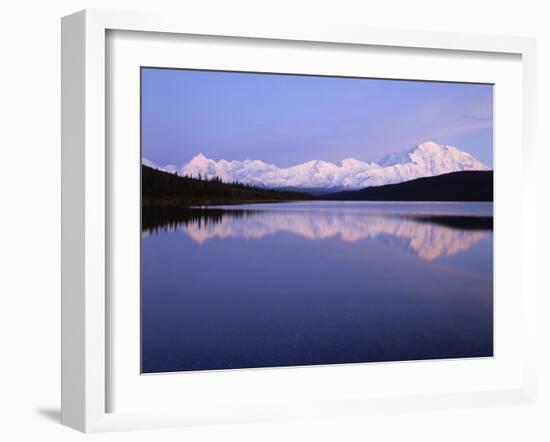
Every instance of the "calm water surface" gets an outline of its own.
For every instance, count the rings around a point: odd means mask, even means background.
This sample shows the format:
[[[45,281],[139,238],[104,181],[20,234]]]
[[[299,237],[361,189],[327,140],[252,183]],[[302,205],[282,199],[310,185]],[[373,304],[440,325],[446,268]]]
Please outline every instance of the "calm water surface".
[[[309,202],[301,203],[248,205],[156,211],[144,210],[142,237],[142,369],[143,373],[260,367],[493,356],[493,260],[492,203],[421,203]]]

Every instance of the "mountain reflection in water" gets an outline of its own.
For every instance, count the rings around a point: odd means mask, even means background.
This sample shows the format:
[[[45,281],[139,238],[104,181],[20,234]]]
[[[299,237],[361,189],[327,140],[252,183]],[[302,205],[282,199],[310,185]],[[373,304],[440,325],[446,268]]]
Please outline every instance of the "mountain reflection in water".
[[[493,230],[493,218],[486,213],[456,214],[447,209],[452,206],[430,208],[430,211],[411,211],[407,205],[396,210],[379,205],[373,205],[377,210],[360,210],[325,207],[311,203],[297,205],[283,204],[257,205],[253,206],[168,209],[144,209],[142,219],[142,238],[146,238],[152,233],[181,231],[198,244],[217,239],[243,238],[249,240],[259,239],[269,235],[285,232],[313,240],[336,238],[346,242],[353,242],[370,239],[377,240],[407,248],[423,259],[430,261],[438,258],[454,256],[469,249]]]

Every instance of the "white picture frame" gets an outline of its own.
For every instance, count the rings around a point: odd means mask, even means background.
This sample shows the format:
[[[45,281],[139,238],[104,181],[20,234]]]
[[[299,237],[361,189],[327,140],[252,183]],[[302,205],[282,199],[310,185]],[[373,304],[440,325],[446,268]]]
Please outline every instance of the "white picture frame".
[[[535,266],[531,265],[535,255],[535,179],[531,171],[534,166],[535,44],[534,39],[409,31],[391,31],[333,26],[321,27],[308,24],[298,29],[281,24],[269,27],[244,21],[227,23],[198,20],[193,17],[161,17],[148,14],[87,10],[62,18],[62,342],[62,424],[86,432],[177,426],[213,422],[241,422],[291,417],[360,414],[376,410],[390,411],[529,403],[535,399],[535,358],[534,339],[527,341],[523,384],[517,388],[442,394],[408,395],[321,402],[315,406],[292,403],[286,407],[260,407],[252,413],[250,407],[241,407],[224,418],[209,416],[208,411],[191,417],[183,412],[108,412],[107,397],[111,386],[107,375],[110,358],[107,330],[110,315],[108,299],[108,241],[109,193],[107,167],[107,135],[106,32],[111,31],[140,31],[170,34],[238,37],[303,42],[377,46],[383,48],[418,48],[485,53],[514,54],[521,57],[522,87],[522,134],[521,149],[523,185],[521,192],[522,221],[521,238],[522,316],[519,322],[528,336],[534,336],[536,305]]]

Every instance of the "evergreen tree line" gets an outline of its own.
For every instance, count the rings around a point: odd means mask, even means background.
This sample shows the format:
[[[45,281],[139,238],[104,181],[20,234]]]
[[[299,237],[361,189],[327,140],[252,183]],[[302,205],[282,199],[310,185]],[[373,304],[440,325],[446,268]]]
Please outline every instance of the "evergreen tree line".
[[[182,226],[196,225],[200,228],[207,225],[221,223],[226,217],[237,218],[252,217],[257,215],[261,210],[214,208],[162,206],[160,207],[144,207],[142,211],[142,231],[149,233],[156,233],[159,231],[173,231]]]
[[[315,198],[310,194],[306,193],[272,189],[265,189],[242,183],[225,183],[218,177],[202,177],[180,176],[176,173],[170,173],[158,170],[142,165],[142,205],[147,206],[176,206],[249,203],[258,202],[271,202],[297,200],[310,200]]]

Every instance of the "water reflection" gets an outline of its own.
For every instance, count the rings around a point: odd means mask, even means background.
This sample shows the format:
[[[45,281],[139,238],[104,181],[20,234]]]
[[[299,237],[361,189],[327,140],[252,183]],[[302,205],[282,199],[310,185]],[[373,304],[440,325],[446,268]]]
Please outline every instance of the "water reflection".
[[[310,211],[307,207],[291,207],[283,205],[270,205],[269,208],[206,208],[143,210],[143,238],[147,238],[151,233],[162,231],[168,232],[181,231],[198,244],[217,239],[233,239],[240,238],[250,240],[258,239],[283,232],[300,236],[312,240],[323,240],[331,238],[337,238],[345,242],[355,242],[367,239],[380,240],[393,245],[408,249],[423,259],[430,261],[437,258],[454,256],[469,249],[485,237],[493,228],[492,217],[481,215],[442,213],[430,213],[401,210],[344,210],[340,208],[325,210],[312,206]]]
[[[415,204],[327,203],[316,202],[142,211],[141,279],[142,373],[244,368],[493,356],[492,204]]]

